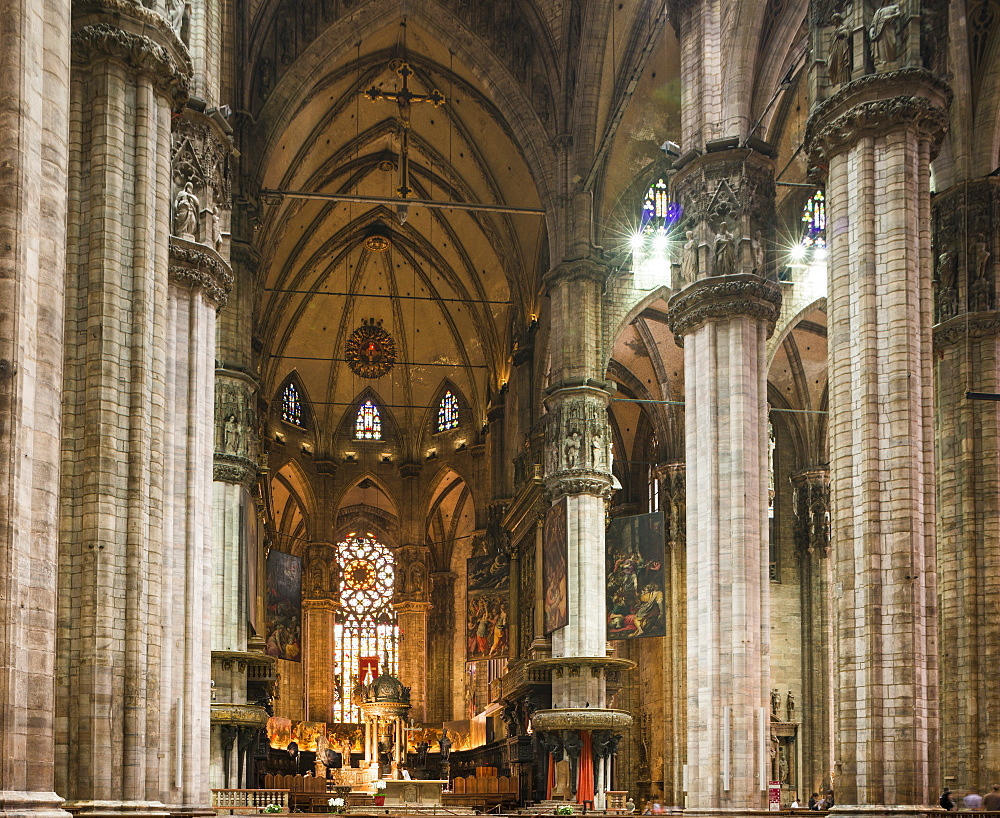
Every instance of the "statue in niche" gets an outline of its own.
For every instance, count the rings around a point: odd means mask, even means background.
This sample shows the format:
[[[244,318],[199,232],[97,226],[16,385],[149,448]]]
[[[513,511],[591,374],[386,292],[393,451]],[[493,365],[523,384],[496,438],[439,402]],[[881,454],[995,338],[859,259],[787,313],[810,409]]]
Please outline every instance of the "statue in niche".
[[[765,275],[765,252],[762,232],[758,230],[751,241],[751,248],[753,260],[753,272],[762,277]]]
[[[184,25],[185,19],[189,11],[189,5],[183,0],[168,0],[167,9],[167,19],[170,26],[174,31],[181,38]]]
[[[899,4],[888,2],[875,12],[869,30],[869,35],[872,46],[872,56],[876,66],[889,64],[896,61],[898,50],[897,21],[901,14]]]
[[[832,18],[834,27],[827,65],[829,82],[833,85],[843,84],[850,79],[851,69],[851,29],[844,21],[843,14],[835,13]]]
[[[737,272],[737,261],[735,241],[733,234],[729,231],[727,222],[723,221],[715,238],[715,275],[731,275]]]
[[[599,430],[595,430],[591,436],[591,467],[595,469],[599,468],[601,464],[601,450],[603,446],[603,438]]]
[[[795,704],[793,694],[791,690],[788,690],[786,698],[786,722],[793,722],[795,719]]]
[[[974,312],[986,311],[992,309],[992,300],[991,283],[987,275],[988,264],[991,254],[987,248],[987,244],[983,235],[979,233],[973,245],[973,251],[975,267],[975,278],[969,289],[969,311]]]
[[[222,242],[220,218],[218,210],[218,206],[214,206],[210,209],[203,211],[209,226],[209,243],[217,252],[221,250]]]
[[[780,707],[780,695],[778,689],[774,688],[771,692],[770,696],[771,706],[771,714],[776,718],[778,718]]]
[[[698,260],[697,256],[698,248],[693,230],[689,230],[685,232],[687,240],[683,246],[681,266],[681,279],[683,284],[692,283],[697,279],[698,269]]]
[[[938,289],[938,300],[939,320],[946,320],[954,316],[957,312],[957,259],[954,253],[949,249],[945,249],[938,255],[936,271],[936,277]]]
[[[576,468],[578,464],[581,447],[581,435],[579,431],[574,429],[566,438],[564,446],[565,460],[565,464],[568,469]]]
[[[229,414],[224,421],[224,451],[228,454],[238,455],[242,453],[241,438],[239,424],[238,420],[234,414]]]
[[[187,182],[177,195],[174,204],[174,234],[180,238],[192,240],[196,240],[196,236],[198,224],[199,200],[191,182]]]

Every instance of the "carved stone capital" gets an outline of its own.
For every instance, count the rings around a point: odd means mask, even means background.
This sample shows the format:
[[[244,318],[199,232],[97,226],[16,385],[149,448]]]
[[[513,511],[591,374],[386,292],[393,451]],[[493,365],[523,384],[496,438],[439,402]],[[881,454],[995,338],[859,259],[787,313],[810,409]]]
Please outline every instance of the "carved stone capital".
[[[225,305],[233,285],[234,278],[229,265],[213,250],[203,245],[175,237],[170,237],[170,263],[169,271],[170,280],[182,286],[202,289],[207,297],[219,308]]]
[[[610,272],[609,267],[596,259],[588,258],[582,258],[569,261],[565,261],[549,270],[543,277],[543,283],[548,291],[560,284],[575,281],[589,281],[603,285],[607,279]]]
[[[801,556],[809,556],[813,555],[828,556],[830,547],[830,475],[828,467],[804,469],[790,477],[793,488],[793,510],[795,517],[793,532],[794,541]]]
[[[74,3],[74,17],[78,27],[73,33],[71,43],[73,63],[87,65],[103,59],[111,59],[149,80],[157,92],[169,100],[174,110],[180,110],[188,99],[192,65],[184,47],[163,18],[135,3],[127,3],[120,0],[92,0],[82,3]]]
[[[815,107],[809,119],[806,138],[811,166],[821,178],[825,176],[831,157],[852,147],[861,137],[883,135],[899,128],[909,128],[930,142],[933,157],[948,127],[947,111],[952,95],[949,86],[930,71],[916,67],[890,72],[866,75],[846,84],[835,94]]]
[[[933,332],[933,344],[936,349],[947,347],[964,341],[968,338],[985,338],[996,337],[1000,332],[1000,311],[992,311],[960,315],[935,326]]]
[[[581,493],[596,494],[603,497],[610,496],[612,462],[610,429],[607,414],[607,408],[610,396],[606,391],[590,386],[563,387],[545,397],[547,411],[544,452],[546,489],[554,500],[566,494]]]
[[[256,479],[258,471],[257,463],[244,457],[219,453],[215,453],[213,471],[213,481],[245,485],[249,485]]]
[[[779,285],[754,275],[741,274],[733,276],[717,276],[699,280],[673,296],[668,303],[668,322],[678,344],[683,346],[683,337],[711,320],[743,316],[766,323],[768,338],[773,333],[780,310],[782,295]]]
[[[586,473],[577,470],[572,472],[555,473],[546,477],[545,482],[546,494],[553,503],[564,496],[586,494],[596,496],[606,500],[614,493],[613,483],[610,475],[596,472]]]

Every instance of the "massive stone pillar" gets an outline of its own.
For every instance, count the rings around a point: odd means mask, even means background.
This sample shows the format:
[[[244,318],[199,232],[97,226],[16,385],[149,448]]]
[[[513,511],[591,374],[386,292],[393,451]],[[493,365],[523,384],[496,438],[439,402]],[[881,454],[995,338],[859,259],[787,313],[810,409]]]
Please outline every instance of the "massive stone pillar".
[[[165,813],[164,801],[188,814],[207,807],[209,796],[201,750],[189,745],[207,743],[207,719],[189,724],[183,719],[209,700],[208,679],[202,668],[191,667],[191,685],[177,690],[178,669],[208,657],[197,629],[206,622],[204,583],[190,582],[192,572],[205,575],[203,515],[210,461],[211,385],[211,306],[200,284],[190,290],[189,338],[179,339],[181,297],[169,282],[171,114],[186,98],[190,66],[184,49],[162,17],[140,5],[88,0],[74,4],[70,136],[68,262],[66,301],[57,701],[57,785],[81,814]],[[185,344],[178,357],[167,350],[172,337]],[[181,473],[187,464],[198,471],[190,479]],[[178,604],[189,604],[189,610],[166,610]],[[188,747],[179,755],[182,730]]]
[[[1000,651],[1000,448],[996,402],[966,399],[966,391],[1000,393],[1000,314],[997,310],[996,263],[1000,250],[1000,179],[986,178],[964,183],[937,194],[933,202],[933,246],[936,263],[935,392],[938,489],[937,543],[940,610],[940,697],[942,781],[955,790],[988,791],[1000,763],[1000,741],[991,727],[993,703],[1000,697],[1000,681],[989,660]]]
[[[535,712],[532,721],[534,729],[546,734],[546,742],[570,762],[572,790],[579,801],[591,785],[575,774],[589,742],[603,744],[605,737],[631,725],[629,713],[609,707],[609,699],[620,685],[620,674],[635,663],[608,657],[606,610],[604,594],[606,503],[612,491],[610,429],[606,412],[610,397],[601,374],[601,298],[605,269],[589,258],[561,264],[546,276],[552,308],[552,369],[545,400],[548,416],[545,432],[545,488],[553,503],[549,513],[560,518],[545,528],[566,538],[565,622],[551,632],[552,658],[543,661],[552,671],[552,708]],[[601,808],[603,779],[598,776],[594,807]],[[602,580],[595,594],[595,577]]]
[[[336,545],[329,543],[310,543],[305,550],[303,585],[303,632],[306,711],[307,721],[335,723],[333,710],[336,679],[336,619],[340,596],[340,577]]]
[[[802,675],[801,730],[800,740],[801,758],[800,795],[829,790],[833,780],[833,650],[833,565],[830,551],[829,470],[824,466],[800,471],[791,477],[793,486],[794,540],[798,558],[801,608]]]
[[[923,68],[892,69],[897,23],[891,19],[874,45],[877,74],[857,78],[814,108],[809,125],[810,162],[827,176],[829,295],[830,480],[835,594],[836,786],[838,807],[892,805],[894,810],[921,810],[935,802],[939,785],[934,441],[931,342],[932,311],[929,164],[946,123],[948,88]],[[915,47],[913,37],[899,54],[900,61]]]
[[[0,767],[0,815],[59,816],[61,799],[54,793],[54,699],[58,515],[57,488],[60,470],[60,429],[68,145],[70,0],[5,0],[0,3],[0,85],[5,89],[0,101]]]
[[[428,677],[436,681],[427,689],[426,720],[431,721],[448,721],[453,719],[453,687],[452,672],[453,642],[452,635],[456,626],[454,587],[459,575],[449,571],[431,571],[430,576],[430,606],[428,628]]]
[[[698,269],[706,275],[677,293],[669,302],[669,321],[679,343],[683,345],[685,362],[687,709],[686,807],[690,811],[746,811],[765,807],[770,750],[769,669],[768,455],[765,342],[773,331],[782,298],[778,286],[765,278],[771,269],[767,249],[773,225],[773,169],[769,159],[751,150],[734,150],[702,156],[685,165],[673,180],[675,194],[685,211],[685,228],[702,240]]]

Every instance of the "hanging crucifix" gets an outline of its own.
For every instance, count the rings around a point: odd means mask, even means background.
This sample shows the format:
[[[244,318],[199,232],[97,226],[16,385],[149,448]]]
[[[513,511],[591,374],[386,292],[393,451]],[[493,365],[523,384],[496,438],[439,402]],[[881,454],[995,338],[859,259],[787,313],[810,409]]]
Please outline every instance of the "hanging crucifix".
[[[372,103],[383,99],[397,102],[401,127],[400,166],[401,183],[397,191],[402,199],[406,199],[412,191],[409,185],[408,144],[408,136],[411,125],[410,118],[411,104],[415,102],[429,102],[437,108],[447,100],[436,87],[428,94],[418,94],[411,91],[408,86],[408,79],[414,72],[404,60],[393,60],[389,67],[397,73],[402,81],[401,88],[397,91],[386,91],[374,86],[363,93]],[[407,215],[407,204],[399,204],[396,209],[400,223],[405,222]]]

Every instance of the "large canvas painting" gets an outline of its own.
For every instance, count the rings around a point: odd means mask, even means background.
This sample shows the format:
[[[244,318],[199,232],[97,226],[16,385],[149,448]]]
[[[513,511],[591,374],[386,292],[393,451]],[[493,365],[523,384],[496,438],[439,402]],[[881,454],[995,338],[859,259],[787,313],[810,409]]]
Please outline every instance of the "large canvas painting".
[[[664,519],[661,511],[650,514],[615,518],[607,529],[606,544],[608,639],[619,640],[662,636],[666,635],[664,602],[665,594],[664,564],[665,560]]]
[[[497,554],[489,556],[473,557],[467,561],[468,582],[467,587],[467,661],[507,657],[509,650],[509,627],[508,623],[509,605],[510,564],[507,555]]]
[[[266,654],[277,658],[292,661],[301,661],[301,597],[302,563],[299,557],[272,549],[268,555],[266,568],[267,580],[266,607]]]
[[[567,499],[564,497],[548,509],[544,523],[543,534],[544,624],[544,633],[548,634],[568,624],[568,545],[567,522]]]

